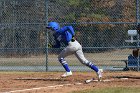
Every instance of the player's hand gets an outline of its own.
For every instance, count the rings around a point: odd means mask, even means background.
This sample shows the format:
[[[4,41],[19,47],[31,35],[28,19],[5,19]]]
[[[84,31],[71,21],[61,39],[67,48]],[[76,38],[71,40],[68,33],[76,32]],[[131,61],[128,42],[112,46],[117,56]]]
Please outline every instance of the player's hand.
[[[53,46],[53,45],[49,43],[48,46],[48,48],[52,48]]]
[[[71,41],[74,42],[75,41],[75,37],[73,35]]]

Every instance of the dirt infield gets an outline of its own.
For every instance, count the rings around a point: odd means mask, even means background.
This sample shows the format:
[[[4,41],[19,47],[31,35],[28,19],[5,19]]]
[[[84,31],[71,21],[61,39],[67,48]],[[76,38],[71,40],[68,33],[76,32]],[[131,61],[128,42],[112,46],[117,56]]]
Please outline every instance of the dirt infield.
[[[0,93],[69,93],[73,91],[83,90],[88,89],[93,89],[109,87],[139,87],[140,89],[140,72],[135,72],[129,71],[125,72],[104,72],[104,76],[103,80],[107,80],[103,82],[92,82],[86,85],[84,81],[87,79],[91,79],[93,76],[96,80],[96,74],[93,72],[73,72],[73,76],[65,78],[60,78],[60,75],[64,73],[62,72],[0,72]]]

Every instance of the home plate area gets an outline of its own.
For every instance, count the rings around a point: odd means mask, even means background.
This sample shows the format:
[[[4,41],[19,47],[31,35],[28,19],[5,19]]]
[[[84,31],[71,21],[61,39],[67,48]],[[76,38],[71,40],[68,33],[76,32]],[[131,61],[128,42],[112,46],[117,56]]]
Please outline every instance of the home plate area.
[[[14,80],[37,80],[50,81],[70,81],[65,78],[17,78]],[[97,80],[97,79],[91,78],[93,79],[89,79],[85,80],[85,83],[96,82],[109,82],[114,80],[112,79],[104,79],[100,81]],[[80,84],[82,84],[81,82]],[[78,84],[79,84],[79,83],[78,82]],[[83,84],[84,84],[84,83],[83,82]]]
[[[54,89],[56,89],[68,86],[75,86],[87,84],[92,83],[99,82],[97,83],[108,82],[112,82],[116,80],[114,79],[120,79],[122,81],[123,80],[127,80],[131,77],[123,76],[115,76],[117,77],[113,77],[109,79],[104,79],[100,81],[96,80],[98,79],[93,79],[95,78],[85,80],[85,82],[79,82],[71,83],[61,84],[51,85],[44,87],[33,88],[20,90],[9,91],[8,93],[16,93],[21,92],[19,93],[23,92],[36,91],[38,91],[44,89],[51,89],[49,88]],[[65,78],[17,78],[14,80],[35,80],[50,81],[70,81]],[[133,79],[139,79],[139,77],[136,78],[136,77]],[[131,78],[133,78],[132,76]],[[7,93],[6,91],[5,93]]]
[[[107,77],[107,79],[103,79],[99,81],[100,80],[94,79],[96,78],[87,79],[83,82],[79,81],[80,82],[75,82],[74,85],[87,84],[89,83],[96,82],[111,82],[121,80],[119,81],[128,80],[134,80],[139,79],[140,81],[140,77],[132,76],[114,76],[110,77]],[[61,82],[68,81],[68,82],[72,81],[66,78],[17,78],[14,80],[36,80],[49,81],[59,81]],[[60,86],[71,85],[72,85],[74,84],[65,84],[63,85]]]
[[[104,76],[102,80],[103,81],[98,81],[96,75],[95,73],[95,75],[91,72],[75,72],[73,76],[68,77],[64,78],[60,78],[61,72],[57,72],[41,73],[37,72],[31,73],[18,73],[9,72],[5,73],[1,73],[0,84],[0,93],[70,93],[73,91],[90,89],[94,88],[102,88],[112,86],[112,85],[120,87],[125,86],[133,86],[140,87],[140,76],[139,72],[118,72],[114,72],[117,73],[116,74],[109,72],[105,72]],[[92,78],[93,77],[95,78]]]
[[[21,93],[33,91],[31,92],[36,91],[37,91],[45,89],[51,89],[49,88],[54,89],[55,89],[68,86],[76,86],[86,84],[93,82],[99,82],[98,80],[94,79],[90,79],[89,81],[91,82],[86,83],[88,82],[81,82],[69,83],[61,84],[51,85],[44,87],[29,88],[27,89],[17,90],[6,92],[2,92],[5,93]],[[26,81],[30,80],[28,81],[32,80],[36,80],[49,81],[69,81],[65,78],[17,78],[13,80],[28,80]],[[106,79],[101,81],[100,82],[109,82],[113,80]]]

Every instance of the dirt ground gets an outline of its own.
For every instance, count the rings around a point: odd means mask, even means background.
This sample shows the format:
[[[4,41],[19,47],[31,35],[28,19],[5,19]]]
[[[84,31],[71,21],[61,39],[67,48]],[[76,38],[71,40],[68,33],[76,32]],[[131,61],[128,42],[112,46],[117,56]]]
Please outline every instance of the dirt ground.
[[[103,74],[103,80],[107,80],[106,81],[98,82],[92,82],[88,84],[87,85],[84,81],[88,79],[90,79],[94,77],[96,80],[96,74],[93,72],[73,72],[73,76],[72,76],[65,78],[60,78],[60,75],[64,73],[62,72],[0,72],[0,93],[70,93],[73,91],[83,90],[88,89],[93,89],[111,87],[139,87],[140,89],[140,72],[133,71],[113,72],[105,71]]]

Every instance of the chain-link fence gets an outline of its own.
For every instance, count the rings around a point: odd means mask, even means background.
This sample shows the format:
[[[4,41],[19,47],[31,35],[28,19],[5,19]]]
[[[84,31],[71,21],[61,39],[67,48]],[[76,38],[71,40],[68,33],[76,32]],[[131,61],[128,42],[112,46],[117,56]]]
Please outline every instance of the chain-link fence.
[[[57,56],[64,47],[63,45],[61,49],[49,48],[47,46],[48,43],[53,43],[52,33],[46,31],[45,27],[49,21],[55,21],[59,22],[61,26],[67,25],[71,25],[74,27],[76,34],[76,39],[82,44],[84,53],[86,58],[94,62],[94,64],[106,70],[123,70],[127,66],[127,62],[129,54],[132,54],[132,48],[140,47],[137,42],[129,43],[124,41],[130,38],[126,32],[130,29],[136,29],[136,26],[139,22],[139,14],[140,16],[139,10],[140,6],[139,5],[140,0],[0,0],[0,70],[7,70],[30,71],[64,71],[63,67],[60,64],[57,59]],[[90,71],[90,69],[85,66],[78,61],[73,55],[66,58],[70,67],[74,71]],[[139,39],[137,35],[134,39]]]

